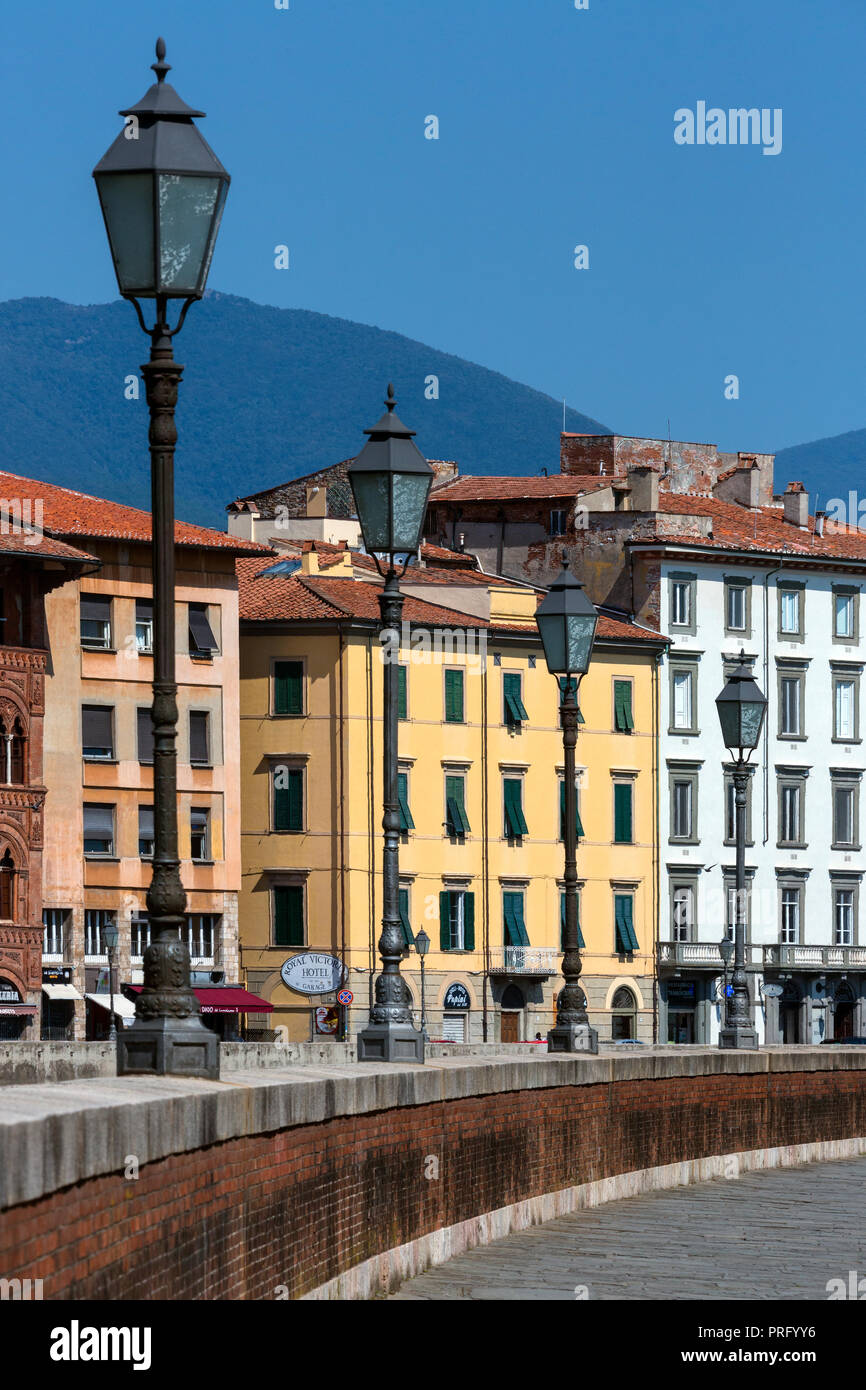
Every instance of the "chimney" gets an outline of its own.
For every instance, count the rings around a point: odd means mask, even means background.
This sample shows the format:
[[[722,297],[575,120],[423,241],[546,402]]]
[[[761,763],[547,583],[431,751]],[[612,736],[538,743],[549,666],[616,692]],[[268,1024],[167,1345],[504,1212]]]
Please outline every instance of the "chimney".
[[[315,541],[309,543],[309,549],[305,544],[301,559],[301,573],[305,575],[318,575],[320,571],[318,555],[316,549]]]
[[[646,513],[657,513],[659,506],[659,482],[657,470],[647,465],[640,465],[629,468],[627,476],[631,484],[631,511]]]
[[[824,532],[824,523],[827,512],[823,509],[816,509],[815,516],[815,534],[819,537],[823,536]]]
[[[311,518],[325,518],[327,514],[327,488],[323,486],[306,486],[306,517]]]
[[[785,521],[802,529],[808,529],[808,495],[801,481],[793,481],[788,484],[783,497],[784,513]]]

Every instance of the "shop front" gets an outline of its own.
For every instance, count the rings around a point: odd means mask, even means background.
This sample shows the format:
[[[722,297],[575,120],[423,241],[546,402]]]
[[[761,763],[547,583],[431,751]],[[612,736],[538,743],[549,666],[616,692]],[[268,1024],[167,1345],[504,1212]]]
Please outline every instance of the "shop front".
[[[234,983],[208,986],[195,986],[194,991],[199,1002],[202,1022],[219,1036],[221,1042],[241,1041],[241,1019],[248,1014],[267,1014],[273,1011],[273,1005]],[[143,986],[124,984],[122,988],[124,1005],[132,1003],[132,1015],[124,1022],[132,1022],[134,1015],[134,1001]]]
[[[14,982],[6,977],[0,976],[0,1041],[19,1041],[25,1037],[37,1012],[37,1005],[28,1003],[23,1000],[20,992]]]
[[[46,1041],[65,1041],[74,1039],[75,1007],[82,997],[73,984],[73,970],[70,964],[42,968],[41,1040]]]

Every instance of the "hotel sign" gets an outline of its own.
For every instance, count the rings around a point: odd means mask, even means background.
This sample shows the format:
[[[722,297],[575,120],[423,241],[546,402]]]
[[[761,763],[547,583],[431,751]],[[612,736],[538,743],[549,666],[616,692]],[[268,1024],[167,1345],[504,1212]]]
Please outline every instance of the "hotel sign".
[[[339,989],[345,981],[346,971],[340,960],[332,955],[309,951],[296,955],[286,960],[281,969],[281,977],[285,985],[294,992],[305,995],[318,995],[329,994]]]

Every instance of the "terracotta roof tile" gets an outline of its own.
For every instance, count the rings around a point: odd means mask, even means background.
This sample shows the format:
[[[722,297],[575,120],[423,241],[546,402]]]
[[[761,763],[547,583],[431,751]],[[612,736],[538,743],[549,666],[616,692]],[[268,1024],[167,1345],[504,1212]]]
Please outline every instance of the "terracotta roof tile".
[[[637,541],[675,545],[695,545],[722,551],[735,550],[759,553],[800,555],[813,559],[846,559],[866,561],[866,531],[825,520],[823,536],[816,535],[814,517],[808,517],[808,529],[803,530],[785,520],[781,506],[751,509],[714,498],[689,494],[661,493],[659,500],[659,512],[663,515],[674,515],[704,517],[712,521],[713,537],[702,536],[697,529],[692,535],[672,533],[658,526],[641,533]]]
[[[612,476],[596,475],[569,475],[556,474],[546,477],[480,476],[465,476],[436,490],[435,501],[451,501],[518,500],[522,498],[547,498],[556,499],[574,496],[608,487],[616,480]]]
[[[151,513],[45,482],[24,477],[0,470],[0,498],[41,500],[43,507],[43,530],[56,537],[75,536],[145,542],[151,541]],[[266,554],[272,548],[207,528],[177,521],[175,525],[175,538],[177,546],[224,550],[228,552]]]

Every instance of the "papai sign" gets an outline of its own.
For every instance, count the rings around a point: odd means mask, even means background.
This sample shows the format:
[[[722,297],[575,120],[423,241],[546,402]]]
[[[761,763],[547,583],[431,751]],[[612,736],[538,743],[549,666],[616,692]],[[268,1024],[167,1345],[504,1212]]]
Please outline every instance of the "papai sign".
[[[286,959],[281,969],[281,977],[286,986],[295,992],[306,995],[328,994],[339,989],[345,981],[346,971],[339,959],[329,954],[305,952]]]

